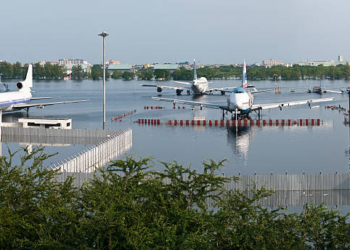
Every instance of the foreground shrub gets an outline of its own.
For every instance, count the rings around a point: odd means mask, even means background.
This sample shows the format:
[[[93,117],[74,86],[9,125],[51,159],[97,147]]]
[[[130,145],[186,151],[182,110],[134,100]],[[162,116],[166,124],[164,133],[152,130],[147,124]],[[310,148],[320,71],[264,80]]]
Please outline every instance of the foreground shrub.
[[[91,180],[78,188],[73,187],[73,178],[67,178],[64,183],[56,181],[57,171],[49,170],[42,163],[51,156],[45,154],[43,148],[36,148],[32,151],[15,152],[8,157],[0,157],[0,248],[5,249],[29,249],[33,248],[52,249],[273,249],[348,249],[350,240],[350,228],[347,222],[349,215],[342,215],[337,211],[330,211],[321,206],[306,206],[301,214],[288,214],[283,208],[269,209],[260,205],[259,200],[268,196],[273,192],[263,188],[259,189],[252,187],[250,191],[225,190],[225,183],[233,179],[216,174],[226,161],[215,162],[211,160],[203,163],[203,169],[199,171],[181,165],[176,162],[168,163],[163,162],[164,171],[154,171],[151,158],[136,159],[131,156],[121,160],[112,161],[105,169],[97,172]],[[13,164],[14,157],[20,158],[20,165]]]

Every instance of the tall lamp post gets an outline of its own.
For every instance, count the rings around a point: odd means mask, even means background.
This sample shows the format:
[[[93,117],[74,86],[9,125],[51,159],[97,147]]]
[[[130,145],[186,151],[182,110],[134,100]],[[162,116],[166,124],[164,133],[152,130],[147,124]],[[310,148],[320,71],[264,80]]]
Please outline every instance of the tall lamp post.
[[[105,37],[109,35],[107,32],[103,31],[100,35],[99,33],[98,36],[102,36],[103,38],[103,130],[105,130],[106,118],[106,110],[105,105],[106,107],[105,96]]]

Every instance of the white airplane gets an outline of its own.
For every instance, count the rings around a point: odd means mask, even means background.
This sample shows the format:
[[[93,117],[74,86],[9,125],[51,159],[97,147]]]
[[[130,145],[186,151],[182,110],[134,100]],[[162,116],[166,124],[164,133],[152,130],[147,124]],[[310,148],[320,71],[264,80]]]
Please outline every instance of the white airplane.
[[[321,94],[329,92],[332,93],[344,93],[344,90],[339,90],[325,89],[327,88],[323,87],[321,81],[320,80],[320,85],[318,86],[314,86],[313,88],[309,87],[307,91],[309,93],[317,93],[323,95]]]
[[[208,103],[191,101],[175,99],[162,98],[156,97],[152,97],[152,99],[163,101],[173,102],[173,104],[180,103],[191,105],[200,106],[200,108],[204,107],[216,109],[221,109],[223,112],[223,118],[224,116],[224,112],[227,111],[238,116],[247,116],[253,111],[257,111],[260,117],[260,111],[266,109],[279,108],[282,110],[283,107],[296,105],[307,104],[311,107],[311,104],[314,103],[331,101],[334,99],[333,97],[327,98],[314,99],[295,101],[275,103],[265,104],[254,104],[254,98],[253,93],[247,88],[246,65],[244,61],[243,68],[242,86],[236,88],[231,91],[231,94],[227,100],[227,105]]]
[[[187,85],[182,87],[178,86],[161,85],[149,84],[143,84],[140,86],[147,87],[155,87],[157,88],[157,92],[162,92],[163,88],[175,89],[177,95],[182,95],[180,94],[184,91],[182,90],[187,90],[187,94],[190,95],[192,90],[192,92],[196,95],[205,94],[210,94],[214,91],[220,91],[223,96],[227,90],[234,88],[232,87],[225,87],[217,88],[209,87],[209,83],[205,77],[201,77],[198,79],[197,77],[196,66],[195,59],[193,68],[194,72],[194,78],[192,82],[173,81],[180,84]]]
[[[72,103],[85,102],[89,100],[85,100],[63,101],[59,102],[37,103],[28,103],[32,100],[51,99],[53,97],[32,97],[31,90],[33,86],[32,77],[32,65],[29,65],[25,81],[21,81],[16,84],[18,91],[0,93],[0,109],[4,112],[11,112],[18,111],[24,109],[28,112],[31,107],[43,108],[46,106],[58,104],[65,104]]]

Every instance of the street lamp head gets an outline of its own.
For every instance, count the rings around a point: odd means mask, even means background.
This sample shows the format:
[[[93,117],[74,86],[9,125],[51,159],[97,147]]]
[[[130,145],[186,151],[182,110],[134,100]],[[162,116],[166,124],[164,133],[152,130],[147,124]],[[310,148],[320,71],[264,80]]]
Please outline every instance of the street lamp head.
[[[97,35],[100,36],[105,37],[109,35],[106,31],[104,31],[100,34]]]

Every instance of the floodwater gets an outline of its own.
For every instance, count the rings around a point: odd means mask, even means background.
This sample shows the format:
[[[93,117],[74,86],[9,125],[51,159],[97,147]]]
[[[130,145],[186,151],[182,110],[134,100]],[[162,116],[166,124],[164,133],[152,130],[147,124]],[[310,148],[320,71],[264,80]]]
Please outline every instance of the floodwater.
[[[153,156],[157,167],[161,167],[160,161],[170,162],[175,161],[186,166],[191,164],[191,168],[202,169],[202,162],[208,159],[219,160],[228,159],[222,172],[228,175],[243,174],[265,174],[269,173],[280,174],[287,172],[291,174],[299,174],[303,172],[307,174],[343,172],[349,172],[349,127],[343,124],[344,117],[342,111],[326,109],[327,105],[339,105],[348,109],[348,94],[325,93],[323,97],[336,97],[332,103],[322,103],[320,108],[310,108],[306,105],[285,108],[281,111],[277,109],[263,111],[262,119],[321,119],[321,126],[306,127],[294,126],[288,127],[274,126],[241,128],[237,131],[233,128],[220,127],[176,126],[170,126],[165,123],[170,119],[183,120],[191,120],[195,117],[203,117],[207,120],[221,120],[222,112],[218,110],[205,109],[201,110],[197,107],[193,110],[188,106],[180,104],[184,108],[174,110],[172,103],[152,100],[151,97],[158,95],[156,88],[141,87],[142,81],[107,80],[106,85],[106,128],[111,130],[131,128],[133,132],[133,148],[128,151],[127,155],[133,154],[136,158]],[[49,106],[44,109],[30,109],[29,117],[72,118],[73,128],[102,129],[103,81],[40,81],[34,82],[33,97],[49,96],[58,97],[56,101],[82,99],[89,99],[89,102],[74,104]],[[282,94],[268,93],[255,94],[254,103],[263,103],[320,98],[320,95],[306,92],[307,87],[320,84],[318,81],[310,80],[306,81],[281,81],[276,83],[282,88]],[[174,90],[163,90],[161,97],[174,98],[226,104],[227,95],[223,96],[218,93],[213,95],[193,96],[183,95],[177,97]],[[47,146],[45,151],[49,153],[60,152],[57,156],[51,158],[49,162],[56,162],[79,152],[87,146],[81,145],[73,145],[64,147]],[[339,89],[349,86],[349,81],[328,81],[324,80],[322,85],[327,88]],[[277,86],[271,81],[249,82],[259,89],[272,89]],[[154,126],[135,123],[139,119],[159,119],[166,124]],[[212,86],[240,86],[240,81],[228,80],[226,81],[213,81]],[[4,114],[3,121],[15,121],[20,117],[26,117],[26,112],[11,114]],[[133,110],[137,112],[120,120],[112,121],[114,117]],[[165,108],[158,110],[144,109],[145,106],[160,106]],[[18,143],[9,143],[11,150],[18,148]],[[294,93],[287,92],[291,88],[301,91]],[[257,118],[257,114],[252,113],[252,119]],[[10,83],[10,88],[15,89],[14,83]],[[5,156],[6,150],[3,145],[2,151]],[[163,84],[174,84],[170,82],[159,82]]]

